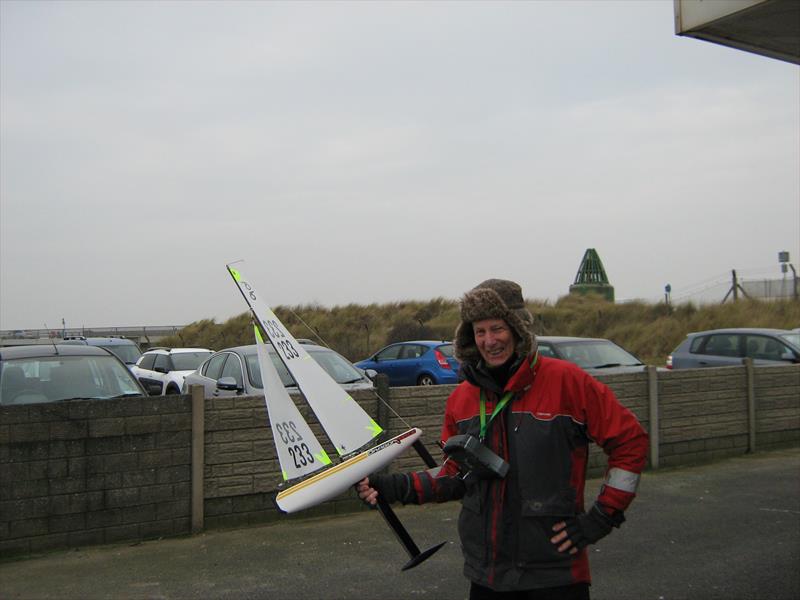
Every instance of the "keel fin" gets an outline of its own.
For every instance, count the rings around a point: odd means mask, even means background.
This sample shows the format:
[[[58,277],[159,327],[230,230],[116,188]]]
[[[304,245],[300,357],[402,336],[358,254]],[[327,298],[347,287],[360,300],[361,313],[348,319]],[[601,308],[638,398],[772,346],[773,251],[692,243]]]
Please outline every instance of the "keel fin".
[[[422,552],[420,550],[391,507],[379,494],[377,500],[377,505],[382,515],[401,543],[411,559],[402,567],[401,571],[406,571],[419,565],[435,553],[444,546],[446,542],[440,543]]]

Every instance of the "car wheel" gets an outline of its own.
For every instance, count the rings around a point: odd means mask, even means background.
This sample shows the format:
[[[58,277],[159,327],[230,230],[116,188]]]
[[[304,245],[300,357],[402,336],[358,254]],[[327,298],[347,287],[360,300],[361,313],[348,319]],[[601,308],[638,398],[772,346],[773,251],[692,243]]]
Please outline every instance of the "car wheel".
[[[435,385],[435,381],[432,376],[427,374],[424,374],[419,377],[417,381],[417,385]]]
[[[165,395],[178,395],[181,393],[177,386],[171,384],[171,385],[168,386],[166,390]]]

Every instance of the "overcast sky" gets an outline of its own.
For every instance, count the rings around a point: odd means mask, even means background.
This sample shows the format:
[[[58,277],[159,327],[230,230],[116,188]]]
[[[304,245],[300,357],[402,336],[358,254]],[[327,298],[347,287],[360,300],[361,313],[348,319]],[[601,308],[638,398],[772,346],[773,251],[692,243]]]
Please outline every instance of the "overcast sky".
[[[673,1],[609,2],[39,2],[0,1],[0,329],[95,326],[178,325],[209,317],[221,322],[246,308],[224,264],[244,258],[243,269],[270,304],[338,305],[458,296],[489,276],[515,279],[529,299],[555,299],[568,292],[586,248],[596,248],[619,299],[661,300],[667,282],[678,297],[738,269],[742,277],[781,277],[777,253],[788,249],[796,266],[800,257],[800,69],[795,65],[673,34]]]

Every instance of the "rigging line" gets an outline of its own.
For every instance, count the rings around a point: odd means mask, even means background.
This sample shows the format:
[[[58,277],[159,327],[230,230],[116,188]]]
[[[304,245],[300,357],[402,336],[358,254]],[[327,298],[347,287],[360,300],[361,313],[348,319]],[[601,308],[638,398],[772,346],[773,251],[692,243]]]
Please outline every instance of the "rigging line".
[[[378,392],[377,389],[372,389],[375,395],[383,404],[385,406],[401,421],[405,424],[405,426],[410,428],[412,427],[409,422],[405,420],[402,416],[398,414],[388,402],[384,400]]]
[[[380,402],[385,406],[407,427],[411,427],[410,423],[407,421],[400,415],[394,409],[378,392],[376,388],[373,388],[373,392]],[[325,347],[332,350],[331,346],[325,340],[290,307],[286,307],[293,316],[294,316],[320,340]]]
[[[318,339],[322,342],[322,345],[330,349],[332,349],[329,343],[315,330],[307,323],[289,306],[287,306],[287,310],[296,318]]]

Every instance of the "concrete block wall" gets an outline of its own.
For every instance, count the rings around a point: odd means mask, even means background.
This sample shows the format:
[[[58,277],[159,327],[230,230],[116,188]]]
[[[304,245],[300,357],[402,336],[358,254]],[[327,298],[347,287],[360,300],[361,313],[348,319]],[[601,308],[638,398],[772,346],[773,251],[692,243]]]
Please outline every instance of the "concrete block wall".
[[[746,367],[726,367],[714,369],[680,370],[659,375],[658,388],[658,404],[661,422],[659,451],[661,456],[661,466],[675,466],[720,458],[758,449],[800,443],[800,365],[752,368],[750,376]],[[753,404],[755,420],[750,438],[751,423],[748,402]],[[749,397],[748,389],[750,385],[753,398]]]
[[[201,423],[192,428],[192,398],[176,396],[4,407],[0,409],[0,558],[57,548],[145,539],[190,533],[197,522],[207,528],[248,525],[280,518],[299,519],[362,509],[353,492],[296,515],[281,516],[271,501],[281,481],[263,397],[238,397],[199,401]],[[646,373],[600,377],[638,417],[656,443],[657,466],[677,466],[775,446],[800,444],[800,365],[752,368],[738,367],[653,373],[654,380]],[[438,446],[445,403],[453,385],[383,389],[384,405],[373,391],[361,391],[352,395],[392,436],[414,425],[424,430],[424,445],[437,461],[442,456]],[[392,471],[425,469],[425,464],[412,450],[393,462]],[[598,475],[605,470],[605,457],[600,449],[591,450],[589,474]],[[326,440],[308,408],[300,408],[320,440]],[[193,443],[203,449],[192,481]],[[323,442],[330,456],[337,456],[331,445]]]
[[[167,400],[144,398],[11,406],[0,408],[0,555],[23,554],[49,549],[176,535],[189,532],[191,408],[188,398],[172,397]]]
[[[784,445],[788,443],[800,443],[800,387],[800,368],[766,367],[754,369],[756,412],[756,449],[764,449],[778,445]]]
[[[748,447],[747,375],[744,367],[727,367],[707,370],[679,370],[659,378],[659,406],[661,422],[660,441],[661,464],[666,467],[746,452]]]

